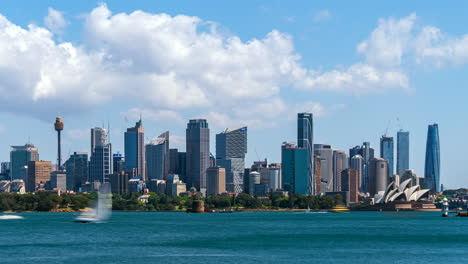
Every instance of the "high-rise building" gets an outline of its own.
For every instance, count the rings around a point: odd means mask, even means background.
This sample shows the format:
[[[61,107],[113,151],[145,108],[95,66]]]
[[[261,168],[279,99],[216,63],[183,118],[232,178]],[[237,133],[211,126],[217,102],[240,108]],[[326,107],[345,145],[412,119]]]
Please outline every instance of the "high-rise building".
[[[204,194],[206,190],[206,171],[210,164],[209,130],[207,121],[204,119],[193,119],[187,124],[186,135],[186,179],[188,187],[194,187]]]
[[[359,155],[363,158],[364,164],[364,168],[362,176],[362,180],[360,183],[362,192],[368,192],[369,184],[369,161],[375,157],[374,153],[374,149],[371,147],[370,142],[363,142],[362,146],[356,146],[349,151],[350,153],[350,157],[355,157],[353,156]]]
[[[388,173],[389,177],[394,175],[394,141],[393,137],[382,136],[380,140],[380,157],[388,161],[388,167],[389,171]]]
[[[52,169],[52,165],[50,161],[29,161],[28,164],[27,174],[28,174],[27,180],[26,187],[27,192],[33,192],[35,191],[37,186],[40,185],[44,185],[50,180],[50,176]]]
[[[66,181],[67,176],[65,171],[52,171],[50,174],[49,189],[51,190],[58,189],[62,191],[66,191],[67,189],[67,179]]]
[[[426,146],[425,164],[424,179],[426,186],[430,190],[435,193],[440,191],[440,146],[439,135],[438,124],[433,124],[428,126],[428,130]]]
[[[315,154],[320,156],[321,168],[320,172],[321,174],[321,186],[322,184],[321,192],[332,192],[334,187],[333,178],[333,150],[330,145],[324,144],[314,144],[314,150]]]
[[[169,149],[169,168],[168,173],[171,174],[179,174],[176,172],[179,166],[178,151],[178,149]]]
[[[350,168],[356,171],[358,175],[358,180],[359,190],[363,192],[367,192],[366,185],[367,187],[367,183],[365,182],[364,175],[364,171],[365,165],[363,157],[360,155],[358,154],[350,158]]]
[[[298,147],[307,149],[308,153],[308,160],[309,158],[308,165],[308,195],[314,195],[317,193],[315,187],[316,187],[315,183],[314,168],[315,163],[314,158],[313,130],[313,113],[298,113],[297,122],[297,137]]]
[[[322,187],[321,186],[321,158],[319,155],[315,155],[314,153],[314,160],[315,164],[314,166],[315,186],[316,194],[320,194],[321,192]]]
[[[215,196],[226,192],[226,169],[218,166],[216,167],[211,167],[207,169],[207,195],[210,195]]]
[[[298,194],[309,195],[308,189],[309,173],[308,175],[309,165],[309,154],[308,150],[303,148],[299,148],[293,143],[284,142],[282,146],[282,168],[283,190]]]
[[[346,154],[345,151],[338,150],[334,150],[333,153],[333,184],[334,182],[333,191],[336,192],[340,192],[341,190],[341,182],[342,184],[341,177],[341,172],[346,169],[348,168],[348,159]]]
[[[255,196],[255,186],[260,184],[261,178],[261,177],[260,173],[256,171],[253,171],[249,173],[249,186],[248,191],[249,189],[249,194],[253,196],[254,194]]]
[[[418,185],[420,185],[419,178],[416,174],[414,170],[410,169],[409,170],[405,170],[402,174],[400,178],[400,181],[401,183],[409,179],[411,179],[410,184],[409,182],[408,187],[412,187]]]
[[[267,192],[274,192],[278,190],[278,189],[282,189],[281,170],[281,164],[277,163],[272,163],[267,165],[269,166],[265,168],[260,168],[259,170],[261,178],[260,180],[260,184],[264,184],[267,188]]]
[[[38,149],[31,143],[27,143],[23,146],[11,146],[10,157],[10,176],[11,180],[21,179],[21,172],[23,167],[27,166],[29,161],[39,161],[39,156]],[[27,179],[22,179],[25,180]]]
[[[134,127],[128,128],[124,135],[124,145],[125,165],[127,171],[132,172],[136,169],[136,173],[140,179],[145,180],[146,175],[145,172],[146,167],[145,164],[145,156],[144,129],[142,123],[141,117]]]
[[[373,197],[380,192],[382,196],[385,191],[388,184],[388,177],[389,179],[388,171],[389,173],[388,166],[388,161],[384,159],[380,158],[373,158],[369,164],[369,194]]]
[[[111,143],[107,143],[107,133],[106,129],[102,128],[91,128],[91,146],[94,148],[91,150],[91,154],[89,166],[89,181],[92,182],[98,181],[101,183],[109,182],[109,178],[113,171],[113,163],[112,148]]]
[[[128,191],[128,182],[131,177],[130,176],[128,172],[124,171],[115,171],[110,177],[111,189],[112,193],[120,194],[127,193]]]
[[[156,179],[161,180],[166,179],[169,171],[169,132],[167,131],[155,139],[150,141],[145,147],[146,154],[146,166],[147,180]]]
[[[74,152],[65,163],[66,171],[66,182],[67,190],[72,190],[76,192],[79,191],[82,185],[89,181],[88,176],[89,176],[88,171],[88,154],[85,152]]]
[[[113,154],[113,170],[114,172],[118,172],[125,171],[125,159],[121,153],[118,152]]]
[[[409,132],[401,130],[397,132],[397,159],[396,170],[397,174],[401,176],[405,171],[409,169],[409,148],[410,150],[409,143],[410,145],[409,138]]]
[[[226,169],[226,187],[228,192],[238,193],[242,192],[243,182],[243,175],[245,167],[245,156],[247,152],[247,127],[239,127],[241,128],[230,129],[228,128],[216,135],[216,165]]]
[[[349,192],[349,200],[348,202],[354,203],[358,202],[359,186],[359,178],[358,173],[355,169],[347,168],[340,173],[342,174],[341,179],[342,183],[341,184],[341,191],[344,191]]]

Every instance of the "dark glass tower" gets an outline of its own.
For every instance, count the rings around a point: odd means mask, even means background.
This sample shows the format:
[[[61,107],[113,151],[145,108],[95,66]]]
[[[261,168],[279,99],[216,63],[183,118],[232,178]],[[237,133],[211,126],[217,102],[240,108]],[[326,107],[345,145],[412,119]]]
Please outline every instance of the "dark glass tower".
[[[308,182],[307,189],[309,195],[316,195],[315,185],[314,168],[314,160],[313,153],[314,155],[313,132],[313,113],[298,113],[297,126],[297,137],[298,147],[306,149],[308,152],[308,178],[307,176]]]
[[[400,130],[397,134],[397,167],[396,171],[398,175],[402,176],[405,171],[409,169],[409,132]]]
[[[146,175],[145,170],[146,168],[145,163],[146,159],[145,158],[144,135],[144,130],[141,117],[134,127],[128,128],[124,135],[124,141],[125,167],[127,171],[131,172],[135,170],[138,177],[144,180],[146,179]]]
[[[206,171],[210,164],[209,130],[207,121],[204,119],[193,119],[187,124],[186,135],[186,176],[187,186],[196,188],[202,192],[206,191]]]
[[[427,142],[426,146],[425,167],[425,174],[424,174],[426,186],[429,189],[433,192],[440,192],[440,146],[439,137],[438,124],[433,124],[428,126]]]
[[[393,137],[382,136],[380,140],[380,157],[388,161],[388,173],[389,177],[393,176],[394,170],[394,141]]]

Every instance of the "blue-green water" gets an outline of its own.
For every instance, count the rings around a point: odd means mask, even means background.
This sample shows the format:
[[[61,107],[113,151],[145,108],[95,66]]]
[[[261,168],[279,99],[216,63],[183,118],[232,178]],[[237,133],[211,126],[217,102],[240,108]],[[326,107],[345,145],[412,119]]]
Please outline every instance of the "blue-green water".
[[[106,224],[81,224],[71,222],[76,214],[66,213],[24,213],[25,220],[0,220],[0,263],[195,263],[267,263],[272,262],[295,263],[305,262],[324,263],[435,263],[468,263],[468,218],[442,218],[440,212],[431,213],[403,212],[356,212],[340,214],[316,214],[272,212],[218,214],[150,213],[114,213],[110,222]]]

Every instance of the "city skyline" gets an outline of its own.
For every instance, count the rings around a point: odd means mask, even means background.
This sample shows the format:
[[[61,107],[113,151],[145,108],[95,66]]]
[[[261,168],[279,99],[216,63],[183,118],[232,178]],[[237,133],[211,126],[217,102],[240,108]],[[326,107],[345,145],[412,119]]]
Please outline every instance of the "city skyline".
[[[58,115],[63,117],[67,124],[62,136],[62,162],[75,151],[89,153],[89,128],[110,123],[110,140],[114,152],[124,153],[123,140],[123,131],[132,125],[142,112],[148,141],[167,130],[171,131],[171,148],[178,148],[183,151],[185,121],[194,118],[206,118],[212,129],[210,141],[215,143],[214,136],[225,128],[245,125],[249,127],[248,153],[246,157],[246,164],[251,164],[254,160],[268,158],[272,162],[280,162],[280,147],[282,141],[295,141],[295,113],[305,111],[315,113],[314,143],[330,144],[334,150],[346,150],[368,140],[379,154],[379,140],[389,120],[400,119],[402,123],[390,128],[388,135],[396,139],[396,132],[401,128],[411,133],[410,167],[419,175],[424,175],[426,125],[436,122],[441,126],[441,181],[447,188],[467,186],[468,180],[464,178],[463,168],[459,166],[460,149],[467,147],[465,142],[460,142],[467,125],[458,123],[461,104],[459,100],[467,93],[461,89],[455,99],[448,93],[440,93],[438,87],[461,87],[460,78],[454,78],[464,73],[464,67],[443,69],[415,70],[409,75],[412,91],[408,93],[397,89],[382,90],[377,93],[364,93],[357,96],[316,91],[311,93],[281,86],[281,97],[273,96],[253,102],[258,108],[250,108],[245,105],[235,108],[228,104],[221,108],[223,101],[215,101],[213,108],[171,107],[166,105],[160,108],[150,103],[117,96],[83,108],[78,95],[76,105],[68,102],[76,94],[71,94],[64,105],[54,104],[54,97],[48,94],[35,93],[36,102],[29,106],[20,100],[16,108],[5,102],[1,115],[4,121],[1,133],[4,140],[0,145],[0,158],[3,162],[8,160],[10,146],[23,144],[31,140],[41,151],[41,159],[54,161],[57,155],[55,146],[56,134],[50,130],[50,119]],[[390,13],[375,5],[367,8],[378,10],[375,15],[357,19],[356,24],[350,25],[358,34],[340,44],[333,44],[335,36],[324,36],[313,43],[311,39],[316,33],[307,34],[297,30],[311,27],[320,33],[347,26],[343,21],[347,16],[344,11],[334,4],[312,6],[306,5],[302,8],[308,11],[309,20],[305,21],[306,15],[285,4],[284,15],[296,16],[295,22],[268,19],[259,7],[250,12],[261,14],[257,19],[264,22],[256,29],[249,29],[230,17],[224,18],[223,14],[228,8],[219,8],[216,12],[200,10],[190,4],[180,9],[171,9],[163,3],[158,8],[143,4],[125,5],[110,1],[105,8],[94,3],[79,5],[72,9],[63,4],[45,2],[19,17],[13,13],[10,4],[6,3],[2,15],[11,23],[26,29],[28,24],[34,24],[45,29],[44,17],[49,17],[49,7],[62,12],[69,25],[61,29],[63,34],[53,33],[54,46],[69,40],[75,47],[84,40],[77,33],[85,22],[73,17],[78,14],[89,14],[109,10],[111,18],[123,12],[129,14],[137,10],[152,14],[168,13],[172,18],[177,15],[196,16],[205,21],[214,21],[231,30],[231,34],[239,36],[242,45],[253,39],[263,40],[268,33],[275,29],[292,36],[293,52],[302,56],[301,64],[305,68],[317,69],[323,66],[326,73],[338,68],[333,65],[342,65],[346,68],[365,57],[368,64],[372,59],[361,52],[365,44],[372,46],[373,30],[386,30],[385,26],[392,22],[398,26],[405,25],[434,26],[456,39],[465,32],[447,22],[457,18],[456,14],[449,18],[434,18],[429,10],[410,4],[394,13]],[[321,10],[329,10],[330,16],[327,20],[315,22],[312,15]],[[442,112],[432,110],[431,106],[440,100],[453,101]],[[403,107],[392,107],[389,103],[380,101],[381,97],[388,97],[389,102],[398,100]],[[238,102],[234,94],[221,92],[221,97]],[[417,35],[419,30],[413,26],[410,31]],[[270,11],[278,13],[280,8],[270,7]],[[428,110],[421,119],[420,109]],[[333,47],[316,49],[325,44]],[[209,151],[215,155],[213,143]],[[115,89],[116,95],[123,92],[119,89]],[[336,56],[330,56],[334,51],[339,51]]]

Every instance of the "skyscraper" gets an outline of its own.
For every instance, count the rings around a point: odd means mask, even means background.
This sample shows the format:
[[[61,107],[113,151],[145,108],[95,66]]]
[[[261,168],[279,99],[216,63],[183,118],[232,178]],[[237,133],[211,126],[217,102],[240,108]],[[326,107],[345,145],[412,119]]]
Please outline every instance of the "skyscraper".
[[[27,166],[29,161],[39,161],[39,156],[38,149],[31,143],[27,143],[23,146],[11,146],[10,157],[10,176],[11,180],[21,179],[21,172],[24,167]],[[22,179],[25,180],[27,179]]]
[[[365,179],[364,178],[364,168],[365,166],[363,157],[360,155],[358,154],[350,158],[350,168],[356,171],[358,176],[358,178],[359,190],[363,192],[367,192]]]
[[[206,169],[209,167],[210,163],[209,130],[207,121],[204,119],[193,119],[187,124],[186,135],[186,175],[187,187],[189,188],[193,186],[203,193],[206,191]]]
[[[428,130],[426,147],[425,164],[425,170],[424,175],[426,186],[429,189],[433,192],[440,192],[440,146],[439,137],[438,124],[433,124],[428,126]]]
[[[169,169],[169,132],[167,131],[148,143],[145,147],[147,180],[155,179],[160,180],[166,179]]]
[[[297,126],[298,147],[307,149],[308,153],[308,195],[315,195],[316,193],[315,177],[314,176],[315,172],[314,167],[315,163],[314,158],[313,130],[313,113],[298,113]]]
[[[345,152],[340,150],[334,150],[333,153],[333,181],[334,185],[333,187],[333,191],[337,192],[341,191],[341,183],[342,183],[341,179],[342,171],[348,168],[348,164],[349,164],[347,156]]]
[[[381,192],[382,196],[385,191],[388,184],[388,177],[389,179],[388,172],[389,172],[388,167],[388,161],[384,159],[380,158],[373,158],[369,163],[369,192],[372,197]]]
[[[382,136],[380,140],[380,157],[388,161],[388,165],[389,173],[388,172],[389,177],[393,176],[394,170],[394,141],[393,137]]]
[[[109,182],[109,178],[113,171],[113,163],[112,150],[111,143],[107,143],[107,130],[103,128],[91,128],[91,146],[94,148],[91,150],[91,154],[89,166],[89,181],[93,182],[98,181],[102,183]]]
[[[342,174],[341,179],[342,183],[341,184],[341,191],[345,191],[349,192],[349,202],[355,203],[358,202],[358,197],[359,191],[358,193],[359,178],[358,173],[357,171],[353,169],[347,168],[340,173]]]
[[[320,156],[321,170],[320,169],[321,177],[321,181],[322,185],[321,192],[332,192],[334,187],[333,178],[333,150],[330,145],[324,144],[314,144],[314,150],[315,154]]]
[[[66,180],[67,190],[79,191],[82,185],[88,181],[88,154],[85,152],[74,152],[65,163],[66,171]]]
[[[128,128],[124,135],[124,150],[126,170],[130,172],[136,169],[137,176],[141,179],[146,180],[145,168],[146,170],[145,161],[145,154],[144,133],[141,117],[134,127]]]
[[[397,165],[396,163],[397,168],[396,170],[397,174],[401,176],[405,171],[409,169],[409,132],[401,130],[397,132]]]
[[[299,148],[293,143],[284,142],[282,145],[282,168],[283,190],[298,194],[308,195],[308,185],[309,177],[308,179],[309,159],[309,153],[307,149],[303,148]]]
[[[228,128],[216,135],[216,165],[220,166],[226,169],[226,187],[228,192],[238,193],[242,192],[243,179],[243,175],[245,167],[245,155],[247,152],[247,127],[242,127],[231,129]]]

